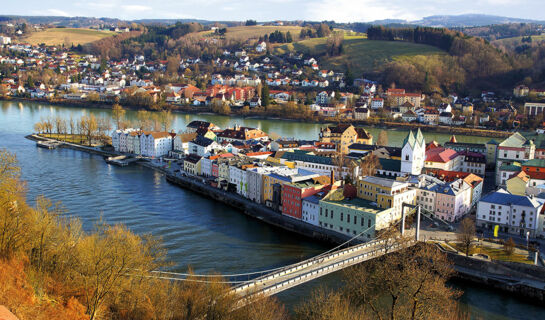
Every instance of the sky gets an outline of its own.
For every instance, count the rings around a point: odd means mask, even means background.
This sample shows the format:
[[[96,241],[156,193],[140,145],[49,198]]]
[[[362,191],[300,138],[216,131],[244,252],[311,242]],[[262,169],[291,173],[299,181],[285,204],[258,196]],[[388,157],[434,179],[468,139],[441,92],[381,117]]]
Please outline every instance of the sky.
[[[417,20],[423,17],[433,15],[453,15],[471,13],[477,13],[540,20],[545,20],[545,0],[204,0],[198,1],[190,0],[24,0],[20,1],[4,1],[0,14],[11,15],[40,15],[106,17],[130,20],[137,19],[182,19],[180,18],[229,21],[242,21],[248,19],[255,19],[259,21],[284,20],[310,20],[314,21],[333,20],[340,22],[362,22],[386,19],[396,19]]]

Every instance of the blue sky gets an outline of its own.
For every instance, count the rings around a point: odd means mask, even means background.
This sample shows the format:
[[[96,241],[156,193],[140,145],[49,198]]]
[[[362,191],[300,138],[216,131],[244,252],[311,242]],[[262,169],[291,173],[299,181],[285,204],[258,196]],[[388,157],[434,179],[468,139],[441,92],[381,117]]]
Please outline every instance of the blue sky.
[[[20,1],[4,1],[1,14],[81,16],[106,17],[126,19],[157,18],[187,18],[213,20],[235,20],[256,19],[262,21],[281,19],[286,20],[333,20],[341,22],[360,22],[392,18],[414,20],[431,15],[445,15],[471,13],[480,13],[513,17],[545,20],[545,0],[205,0],[199,1],[189,0],[28,0]]]

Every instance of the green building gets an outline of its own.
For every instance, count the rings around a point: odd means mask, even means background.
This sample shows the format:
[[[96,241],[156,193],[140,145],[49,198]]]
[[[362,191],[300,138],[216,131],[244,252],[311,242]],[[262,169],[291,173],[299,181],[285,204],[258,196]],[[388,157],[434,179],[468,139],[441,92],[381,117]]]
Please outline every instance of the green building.
[[[392,209],[384,209],[380,208],[373,202],[356,197],[352,198],[345,198],[343,195],[343,189],[338,189],[331,192],[319,202],[320,208],[320,213],[318,219],[320,227],[341,233],[352,236],[359,234],[365,231],[360,237],[364,239],[373,239],[376,235],[376,231],[386,228],[397,220]]]

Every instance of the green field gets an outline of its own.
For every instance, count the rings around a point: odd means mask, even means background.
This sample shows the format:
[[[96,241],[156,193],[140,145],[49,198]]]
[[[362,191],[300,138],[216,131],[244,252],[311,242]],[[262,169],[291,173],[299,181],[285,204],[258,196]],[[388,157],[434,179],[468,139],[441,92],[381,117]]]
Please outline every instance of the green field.
[[[346,36],[343,45],[344,53],[336,57],[323,57],[319,59],[321,67],[339,70],[348,65],[354,74],[360,75],[366,72],[376,71],[381,65],[389,61],[414,57],[418,56],[441,55],[447,53],[435,47],[426,45],[396,41],[383,41],[369,40],[364,36]],[[318,56],[325,51],[326,38],[317,38],[300,41],[295,43],[278,46],[274,51],[279,54],[291,51],[295,51]]]
[[[24,39],[27,42],[33,45],[43,44],[50,45],[73,45],[84,44],[117,34],[115,32],[105,31],[99,31],[91,29],[67,28],[51,28],[43,31],[34,32]]]

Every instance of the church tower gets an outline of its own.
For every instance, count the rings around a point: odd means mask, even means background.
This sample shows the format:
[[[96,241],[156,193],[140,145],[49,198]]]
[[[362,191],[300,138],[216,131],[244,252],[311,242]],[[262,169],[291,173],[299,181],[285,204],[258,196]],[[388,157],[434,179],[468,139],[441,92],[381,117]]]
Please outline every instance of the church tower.
[[[425,156],[425,141],[422,133],[419,128],[416,134],[411,130],[405,139],[402,146],[401,172],[406,173],[413,175],[420,175],[424,166]]]

